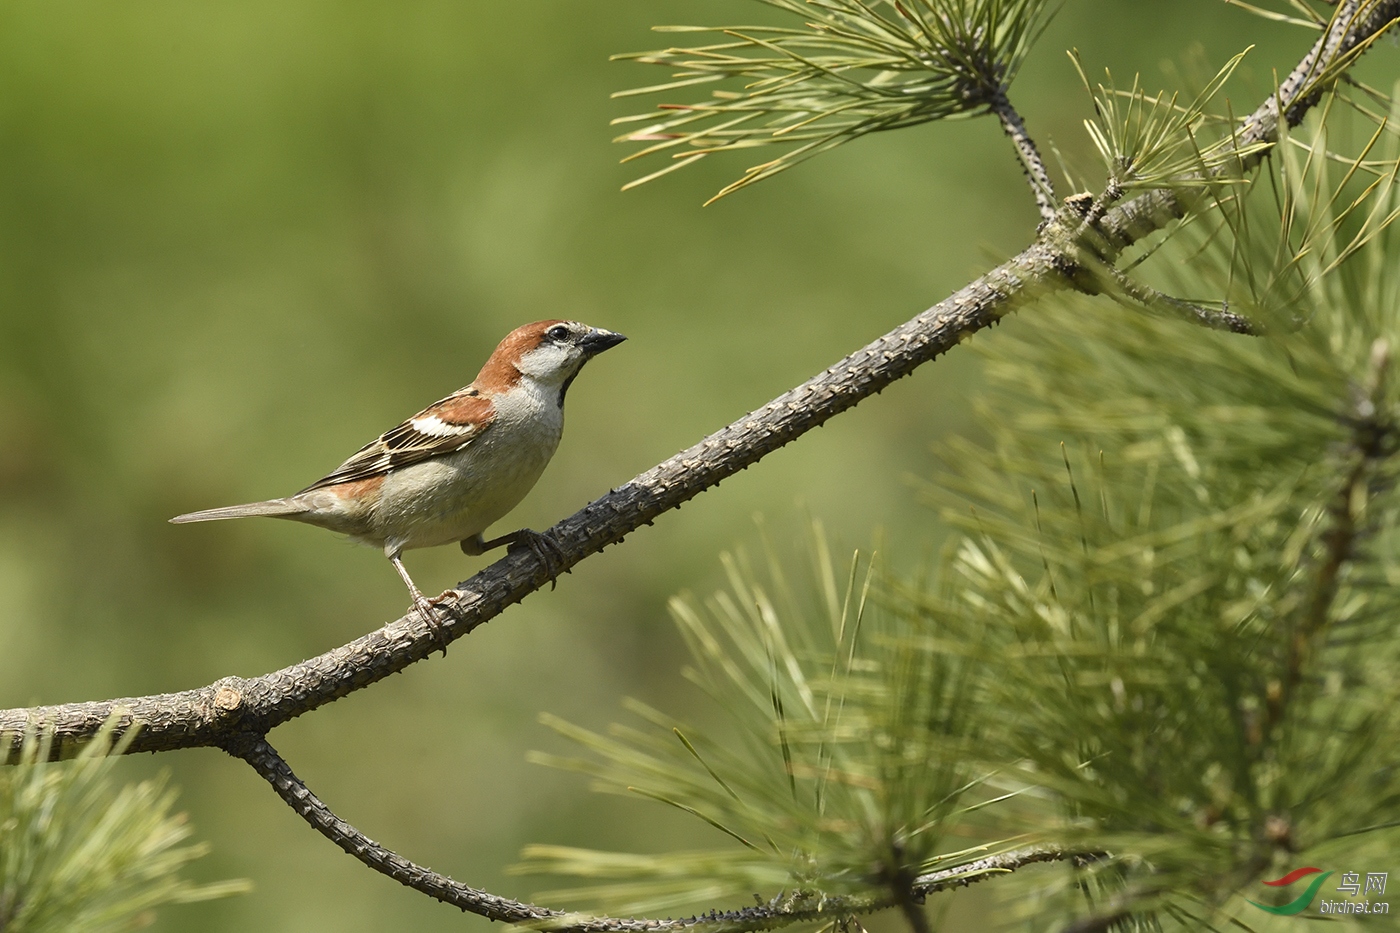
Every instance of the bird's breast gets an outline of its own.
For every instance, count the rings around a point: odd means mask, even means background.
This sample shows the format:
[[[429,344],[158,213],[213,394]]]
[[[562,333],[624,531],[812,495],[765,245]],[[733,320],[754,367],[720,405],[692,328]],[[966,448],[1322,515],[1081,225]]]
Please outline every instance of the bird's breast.
[[[428,547],[455,542],[480,534],[514,508],[535,485],[558,446],[563,426],[562,410],[539,393],[512,391],[495,397],[495,416],[490,426],[460,451],[396,470],[386,477],[376,512],[386,539],[402,540],[408,548]]]

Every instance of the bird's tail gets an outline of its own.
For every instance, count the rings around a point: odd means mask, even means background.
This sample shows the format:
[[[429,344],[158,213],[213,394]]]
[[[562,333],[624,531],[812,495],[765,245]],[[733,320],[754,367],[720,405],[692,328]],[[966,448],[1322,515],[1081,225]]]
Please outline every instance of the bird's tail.
[[[293,517],[309,511],[311,507],[295,498],[283,498],[258,502],[211,509],[179,515],[169,520],[172,524],[222,520],[258,516],[281,517]]]

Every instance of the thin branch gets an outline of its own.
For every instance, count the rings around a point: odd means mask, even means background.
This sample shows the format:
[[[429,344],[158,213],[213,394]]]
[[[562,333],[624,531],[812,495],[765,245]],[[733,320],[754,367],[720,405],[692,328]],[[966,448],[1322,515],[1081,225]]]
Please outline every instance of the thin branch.
[[[564,571],[853,406],[998,320],[1040,293],[1077,287],[1072,251],[1052,237],[1046,234],[1016,257],[799,386],[602,497],[548,531],[562,549],[554,570]],[[0,711],[0,750],[16,747],[27,724],[41,723],[53,729],[52,756],[70,758],[116,713],[118,735],[140,722],[142,730],[126,748],[127,753],[220,746],[239,733],[259,734],[389,676],[426,657],[442,645],[437,633],[415,613],[310,660],[255,678],[227,677],[201,688],[178,693]],[[1400,17],[1400,0],[1365,0],[1367,15],[1353,16],[1364,0],[1349,0],[1336,22],[1352,25],[1325,33],[1270,99],[1246,121],[1243,145],[1275,140],[1280,100],[1290,122],[1296,123],[1320,92],[1299,93],[1326,57],[1360,47]],[[552,579],[550,570],[528,549],[511,553],[448,592],[438,605],[446,616],[441,633],[448,642],[471,632]],[[1119,251],[1183,215],[1185,209],[1174,192],[1147,193],[1105,212],[1101,219],[1090,209],[1111,251]]]
[[[909,926],[911,933],[933,933],[923,906],[925,896],[912,887],[907,890],[903,890],[896,899],[896,903]]]
[[[1400,0],[1346,0],[1334,18],[1334,27],[1324,32],[1275,92],[1247,118],[1238,136],[1238,148],[1244,151],[1257,144],[1277,141],[1280,106],[1290,126],[1297,126],[1325,90],[1325,86],[1310,86],[1326,63],[1353,52],[1371,42],[1400,18]],[[1120,251],[1187,214],[1192,193],[1183,189],[1162,188],[1145,193],[1109,211],[1098,225],[1098,229],[1113,248]],[[1240,171],[1248,171],[1258,164],[1270,150],[1260,150],[1241,159]]]
[[[1002,89],[990,102],[989,109],[998,117],[1005,132],[1015,145],[1024,171],[1043,221],[1048,222],[1055,220],[1057,212],[1053,185],[1040,152],[1026,129],[1021,117]]]
[[[804,920],[836,919],[856,913],[867,913],[899,906],[899,899],[892,894],[874,898],[826,898],[817,904],[781,902],[672,920],[597,917],[543,908],[475,889],[410,861],[374,841],[337,816],[294,774],[286,762],[265,739],[256,735],[231,736],[224,749],[252,766],[290,807],[326,838],[367,866],[404,885],[450,905],[493,920],[569,933],[668,933],[702,928],[713,933],[740,933],[769,929]],[[975,883],[997,874],[1005,874],[1030,864],[1062,860],[1074,854],[1053,846],[1031,846],[991,856],[951,869],[914,878],[910,900],[920,901],[929,894]]]
[[[1212,329],[1247,335],[1259,335],[1263,331],[1248,318],[1230,311],[1225,307],[1218,309],[1210,308],[1166,294],[1139,282],[1112,266],[1104,266],[1099,271],[1110,279],[1114,288],[1120,291],[1135,303],[1152,310]]]
[[[1377,474],[1382,462],[1396,452],[1396,427],[1390,420],[1381,399],[1391,362],[1389,342],[1379,338],[1372,346],[1367,384],[1359,389],[1352,424],[1352,436],[1345,452],[1352,461],[1344,479],[1326,507],[1329,527],[1320,535],[1321,553],[1314,568],[1313,591],[1298,617],[1291,621],[1291,635],[1287,649],[1285,673],[1277,693],[1267,697],[1267,729],[1282,722],[1286,706],[1307,675],[1306,667],[1318,638],[1331,623],[1334,604],[1341,589],[1344,570],[1353,560],[1366,528],[1363,521],[1367,504],[1380,494],[1387,480]]]

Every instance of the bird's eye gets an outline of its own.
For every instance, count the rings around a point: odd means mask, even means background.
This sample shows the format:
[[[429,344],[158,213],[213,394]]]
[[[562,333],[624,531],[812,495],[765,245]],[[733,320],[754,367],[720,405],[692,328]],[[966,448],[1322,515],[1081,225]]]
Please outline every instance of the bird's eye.
[[[568,328],[562,325],[555,325],[546,332],[546,336],[553,341],[564,341],[570,336],[570,332]]]

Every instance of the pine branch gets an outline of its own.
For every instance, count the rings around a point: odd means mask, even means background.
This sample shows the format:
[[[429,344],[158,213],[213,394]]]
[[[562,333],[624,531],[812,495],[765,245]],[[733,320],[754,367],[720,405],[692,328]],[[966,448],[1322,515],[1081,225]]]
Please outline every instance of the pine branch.
[[[996,321],[1039,293],[1077,287],[1074,251],[1053,235],[1053,226],[1022,253],[823,372],[602,497],[548,530],[562,548],[556,571],[568,569],[877,392]],[[442,645],[437,633],[414,613],[318,657],[257,678],[227,677],[201,688],[177,693],[0,711],[0,749],[15,748],[27,723],[51,723],[53,731],[52,757],[72,757],[115,713],[120,734],[139,722],[143,727],[126,752],[149,752],[222,745],[234,736],[250,732],[259,734],[393,674],[430,655]],[[1400,16],[1400,0],[1348,0],[1333,29],[1322,36],[1272,97],[1247,118],[1242,146],[1276,140],[1279,112],[1296,124],[1321,91],[1307,81],[1332,56],[1363,49]],[[438,605],[446,617],[441,633],[448,642],[464,636],[550,581],[551,573],[534,554],[524,550],[509,554],[448,592]],[[1183,215],[1186,208],[1174,192],[1151,192],[1104,212],[1099,225],[1111,250],[1121,250]]]
[[[1040,243],[811,379],[614,490],[548,530],[561,549],[554,568],[561,572],[733,475],[957,345],[964,337],[990,326],[1037,291],[1070,287],[1057,266],[1062,257],[1047,245]],[[8,737],[35,720],[53,723],[55,756],[69,757],[115,712],[123,731],[139,720],[143,727],[127,752],[218,746],[229,737],[247,731],[261,733],[397,672],[442,647],[437,633],[413,613],[318,657],[257,678],[228,677],[200,689],[171,694],[0,711],[0,731]],[[446,594],[440,602],[442,635],[450,644],[550,581],[549,571],[532,552],[521,550],[507,555]]]
[[[1219,309],[1210,308],[1166,294],[1134,280],[1116,268],[1107,265],[1098,271],[1108,277],[1113,286],[1133,301],[1147,308],[1211,329],[1256,336],[1262,333],[1261,329],[1252,321],[1223,307]]]
[[[1004,90],[999,91],[989,104],[989,108],[999,119],[1005,132],[1015,145],[1043,221],[1050,222],[1056,219],[1057,211],[1053,186],[1041,154],[1026,129],[1023,121]]]
[[[931,928],[923,907],[923,898],[912,889],[897,898],[899,908],[908,923],[912,933],[931,933]]]
[[[1330,525],[1321,536],[1322,553],[1315,569],[1313,592],[1301,616],[1293,625],[1283,677],[1279,689],[1268,697],[1268,729],[1282,721],[1287,702],[1306,678],[1306,669],[1318,637],[1327,629],[1345,568],[1354,560],[1359,543],[1366,530],[1362,522],[1367,504],[1379,494],[1377,471],[1384,460],[1396,451],[1396,426],[1388,420],[1380,402],[1391,361],[1388,341],[1377,339],[1372,346],[1367,384],[1359,391],[1348,453],[1353,460],[1345,478],[1326,507]]]
[[[1289,126],[1296,126],[1335,79],[1322,81],[1331,71],[1330,63],[1346,56],[1359,54],[1400,18],[1400,0],[1345,0],[1334,19],[1335,26],[1322,34],[1306,55],[1279,86],[1275,94],[1267,99],[1246,119],[1237,139],[1237,149],[1244,150],[1261,143],[1271,143],[1277,140],[1279,119],[1281,111]],[[1183,188],[1159,188],[1141,195],[1110,210],[1097,226],[1109,244],[1120,251],[1185,215],[1191,207],[1189,192]],[[1240,168],[1246,171],[1257,165],[1269,151],[1261,149],[1242,158]]]
[[[955,868],[915,877],[902,898],[893,894],[867,898],[826,898],[819,904],[784,901],[672,920],[597,917],[548,909],[475,889],[412,862],[372,840],[332,812],[292,771],[287,763],[265,739],[252,733],[230,737],[223,747],[228,753],[247,762],[299,816],[332,842],[370,868],[402,884],[452,906],[492,920],[568,933],[669,933],[701,929],[715,933],[744,933],[784,926],[794,922],[837,919],[902,906],[906,900],[915,908],[927,895],[967,885],[1032,864],[1067,859],[1076,854],[1053,846],[1032,846],[998,854]]]
[[[16,747],[26,725],[42,721],[52,729],[51,758],[71,757],[98,736],[104,723],[115,715],[117,735],[143,724],[124,752],[219,746],[250,763],[289,805],[322,834],[372,868],[433,897],[493,919],[588,933],[685,930],[700,927],[739,931],[767,929],[809,919],[832,919],[901,905],[891,892],[865,898],[828,898],[819,905],[779,903],[674,921],[578,918],[476,890],[417,865],[375,843],[331,812],[294,774],[263,737],[275,726],[380,680],[432,654],[441,644],[438,632],[413,614],[318,657],[255,679],[228,677],[202,688],[174,694],[0,711],[0,752]],[[549,530],[561,548],[561,566],[549,568],[525,549],[508,555],[450,591],[438,605],[448,618],[441,627],[448,642],[464,636],[551,580],[553,571],[569,568],[877,392],[1044,291],[1085,287],[1076,264],[1077,247],[1052,226],[1021,254],[803,384],[602,497]],[[1246,121],[1241,146],[1275,142],[1280,118],[1297,123],[1322,90],[1317,74],[1330,74],[1337,58],[1362,50],[1400,15],[1400,0],[1347,0],[1333,23],[1277,92]],[[1085,221],[1098,221],[1109,248],[1106,259],[1186,212],[1181,193],[1158,191],[1105,210],[1117,197],[1101,197]],[[966,884],[1034,862],[1064,859],[1065,850],[1044,847],[1008,853],[914,880],[915,896]]]
[[[651,112],[619,117],[613,124],[644,125],[615,139],[644,145],[622,161],[669,153],[670,165],[627,183],[624,190],[646,183],[712,154],[767,147],[783,149],[781,155],[753,166],[706,203],[780,173],[805,160],[866,135],[964,115],[980,114],[1009,85],[1050,17],[1045,0],[897,0],[884,9],[860,0],[761,0],[764,4],[799,16],[805,28],[750,26],[728,27],[657,27],[660,32],[723,36],[717,44],[620,55],[613,58],[668,67],[672,81],[620,92],[613,97],[633,97],[731,81],[729,90],[712,90],[707,98],[657,104]]]

